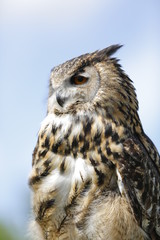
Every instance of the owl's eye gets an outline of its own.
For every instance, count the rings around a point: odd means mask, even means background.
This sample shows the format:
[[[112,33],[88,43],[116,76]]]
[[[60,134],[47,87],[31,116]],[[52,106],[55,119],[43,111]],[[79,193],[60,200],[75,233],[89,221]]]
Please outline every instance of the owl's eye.
[[[80,76],[73,76],[71,79],[71,84],[80,85],[81,85],[87,82],[88,80],[88,78],[83,76],[78,75]]]

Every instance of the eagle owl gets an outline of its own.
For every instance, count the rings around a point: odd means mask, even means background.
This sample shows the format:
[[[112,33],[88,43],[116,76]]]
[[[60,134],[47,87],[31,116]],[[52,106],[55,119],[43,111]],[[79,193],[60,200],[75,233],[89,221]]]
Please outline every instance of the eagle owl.
[[[33,191],[32,202],[34,219],[31,223],[31,231],[34,239],[41,240],[67,239],[72,240],[123,240],[160,239],[160,157],[153,143],[144,133],[138,114],[138,103],[132,82],[121,68],[117,59],[111,56],[122,46],[114,45],[105,49],[81,56],[68,61],[54,68],[51,72],[47,115],[41,124],[37,143],[33,155],[32,170],[29,180],[29,184]]]

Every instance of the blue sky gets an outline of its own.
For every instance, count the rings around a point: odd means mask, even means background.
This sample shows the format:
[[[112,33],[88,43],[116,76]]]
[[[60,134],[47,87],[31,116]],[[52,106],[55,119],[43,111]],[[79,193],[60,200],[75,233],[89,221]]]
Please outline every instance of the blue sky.
[[[133,1],[129,0],[83,0],[79,1],[69,0],[61,1],[63,0],[1,0],[0,5],[0,92],[0,103],[1,119],[0,130],[1,134],[0,143],[0,160],[1,170],[0,179],[1,187],[0,210],[0,222],[13,225],[20,231],[24,232],[29,218],[29,208],[30,202],[27,181],[31,166],[32,152],[36,142],[38,130],[41,122],[45,116],[48,92],[48,88],[50,71],[53,67],[69,59],[87,52],[91,52],[113,44],[119,43],[125,46],[114,55],[120,58],[123,68],[133,81],[136,88],[140,107],[139,113],[145,131],[155,144],[160,152],[160,145],[160,72],[160,4],[160,0],[137,0]]]

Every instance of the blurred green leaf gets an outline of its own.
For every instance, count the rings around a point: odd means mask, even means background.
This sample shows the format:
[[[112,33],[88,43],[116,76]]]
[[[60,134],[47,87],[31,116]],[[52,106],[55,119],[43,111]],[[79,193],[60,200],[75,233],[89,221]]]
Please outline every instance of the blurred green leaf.
[[[2,225],[0,225],[0,240],[17,240],[17,237],[11,234],[11,230],[9,229],[8,229]]]

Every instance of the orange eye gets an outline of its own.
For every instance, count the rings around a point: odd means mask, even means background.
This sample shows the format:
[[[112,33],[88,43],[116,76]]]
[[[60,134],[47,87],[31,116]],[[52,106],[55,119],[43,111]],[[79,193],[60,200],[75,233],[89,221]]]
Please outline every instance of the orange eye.
[[[89,79],[83,76],[73,76],[71,79],[71,84],[80,85],[81,85],[87,82],[88,80]]]

